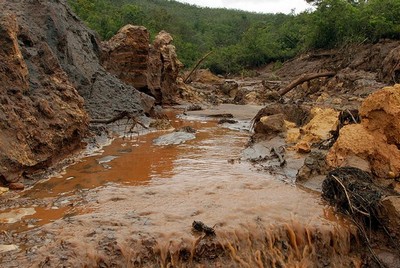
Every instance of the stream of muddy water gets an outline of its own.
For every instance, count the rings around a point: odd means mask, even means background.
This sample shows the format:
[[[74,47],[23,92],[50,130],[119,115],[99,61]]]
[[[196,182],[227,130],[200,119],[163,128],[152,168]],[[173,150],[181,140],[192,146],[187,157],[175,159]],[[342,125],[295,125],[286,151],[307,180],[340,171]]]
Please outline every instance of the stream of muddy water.
[[[40,183],[20,194],[20,203],[0,212],[0,224],[4,231],[0,239],[0,244],[15,246],[14,250],[0,250],[0,264],[4,267],[14,267],[24,265],[38,265],[42,267],[282,267],[357,267],[360,262],[352,248],[357,241],[354,229],[344,221],[334,216],[332,212],[321,200],[319,194],[298,189],[295,185],[277,180],[269,174],[256,170],[249,162],[239,160],[250,135],[242,126],[249,126],[249,117],[228,128],[220,125],[215,121],[197,116],[172,119],[173,127],[191,126],[197,130],[196,138],[183,144],[160,146],[153,143],[154,139],[169,132],[155,132],[140,136],[115,140],[99,154],[84,158],[77,163],[67,168],[63,174]],[[192,231],[192,221],[201,221],[215,230],[215,236]]]

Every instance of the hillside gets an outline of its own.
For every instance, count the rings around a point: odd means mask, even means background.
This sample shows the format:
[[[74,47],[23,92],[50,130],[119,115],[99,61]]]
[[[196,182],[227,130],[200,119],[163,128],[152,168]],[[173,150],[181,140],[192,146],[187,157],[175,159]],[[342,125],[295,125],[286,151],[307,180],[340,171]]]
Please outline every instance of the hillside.
[[[273,44],[278,37],[274,37],[280,29],[287,28],[286,23],[293,19],[294,15],[277,14],[259,14],[236,10],[203,8],[174,1],[156,0],[149,1],[141,0],[122,0],[118,1],[102,0],[89,1],[81,0],[69,0],[70,4],[79,17],[86,22],[88,26],[97,31],[103,39],[109,39],[125,24],[143,25],[148,29],[153,37],[161,30],[165,30],[173,35],[175,44],[179,53],[179,57],[186,66],[190,66],[206,53],[213,49],[214,53],[207,65],[216,72],[236,72],[241,70],[242,65],[260,65],[266,62],[290,57],[296,54],[298,47],[293,45],[297,42],[295,37],[288,36],[294,34],[296,29],[281,38],[282,42],[278,44]],[[272,45],[276,55],[264,53],[268,48],[253,48],[247,47],[248,42],[257,43],[256,38],[271,39],[266,45]],[[260,36],[254,32],[262,29],[265,34]],[[232,53],[237,54],[235,59],[231,57]],[[239,49],[243,52],[236,53]],[[240,46],[236,45],[243,42]]]
[[[148,29],[153,37],[161,30],[165,30],[172,34],[178,52],[178,56],[187,67],[192,65],[207,52],[213,51],[212,56],[203,64],[216,73],[237,73],[275,61],[284,61],[300,53],[315,49],[326,49],[345,46],[350,43],[374,43],[383,38],[400,39],[400,0],[379,0],[361,1],[337,0],[307,1],[315,3],[316,8],[314,12],[304,12],[300,14],[258,14],[234,10],[202,8],[174,1],[160,0],[120,0],[116,1],[106,0],[69,0],[70,4],[79,17],[86,22],[88,26],[97,31],[103,39],[109,39],[125,24],[142,25]]]

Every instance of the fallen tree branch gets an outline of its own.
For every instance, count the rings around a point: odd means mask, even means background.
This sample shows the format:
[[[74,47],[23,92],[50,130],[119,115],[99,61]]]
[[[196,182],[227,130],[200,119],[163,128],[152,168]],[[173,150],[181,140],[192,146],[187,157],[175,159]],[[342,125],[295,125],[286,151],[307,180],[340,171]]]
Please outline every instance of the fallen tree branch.
[[[316,78],[323,77],[330,77],[335,75],[337,73],[333,72],[326,72],[322,73],[317,73],[305,74],[293,81],[287,86],[279,91],[278,93],[282,96],[286,94],[292,90],[292,89],[301,84],[308,81],[312,80]]]
[[[185,83],[186,83],[194,72],[199,66],[207,57],[213,53],[213,51],[210,51],[201,58],[192,69],[190,72],[183,81]]]
[[[282,155],[279,151],[277,147],[273,147],[271,150],[271,153],[273,153],[279,158],[280,166],[283,167],[286,163],[286,161]]]
[[[132,120],[133,122],[131,129],[132,130],[137,123],[139,125],[146,129],[148,128],[133,115],[130,113],[126,111],[122,111],[117,115],[109,119],[94,119],[90,120],[90,123],[93,124],[110,124],[115,122],[124,118],[128,118],[128,120]]]
[[[122,119],[126,117],[130,118],[131,117],[128,111],[122,111],[117,115],[109,119],[91,119],[90,122],[92,124],[109,124],[117,121]]]

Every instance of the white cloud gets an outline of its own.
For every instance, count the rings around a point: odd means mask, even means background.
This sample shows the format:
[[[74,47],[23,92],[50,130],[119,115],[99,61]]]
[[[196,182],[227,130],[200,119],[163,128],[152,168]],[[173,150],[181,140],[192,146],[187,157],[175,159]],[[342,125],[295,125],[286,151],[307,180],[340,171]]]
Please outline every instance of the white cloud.
[[[280,13],[278,12],[286,13],[290,13],[294,8],[296,13],[303,11],[312,7],[303,0],[178,0],[179,2],[183,2],[200,6],[209,7],[221,7],[233,9],[237,9],[249,11],[253,12],[268,13]]]

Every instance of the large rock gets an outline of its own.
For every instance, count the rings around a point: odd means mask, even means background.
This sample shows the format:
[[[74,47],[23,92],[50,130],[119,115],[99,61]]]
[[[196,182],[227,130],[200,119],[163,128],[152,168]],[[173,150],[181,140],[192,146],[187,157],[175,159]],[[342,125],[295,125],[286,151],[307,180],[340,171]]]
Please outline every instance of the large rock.
[[[338,122],[338,118],[339,112],[336,111],[330,108],[322,108],[316,107],[311,110],[311,115],[312,119],[306,125],[301,128],[301,132],[303,135],[302,140],[303,142],[314,143],[324,140],[328,139],[330,136],[330,132],[336,130]]]
[[[392,144],[400,147],[400,83],[392,87],[387,87],[371,95],[363,102],[360,110],[360,114],[362,118],[362,125],[370,132],[384,135],[387,139],[388,144]]]
[[[252,137],[258,140],[266,139],[270,139],[280,134],[284,135],[287,129],[286,127],[285,120],[285,116],[282,114],[273,114],[275,115],[265,116],[261,117],[259,121],[254,125],[254,130],[255,134]]]
[[[372,172],[379,177],[385,178],[390,177],[400,177],[400,84],[393,87],[387,87],[372,94],[364,101],[360,110],[360,114],[362,118],[361,124],[344,126],[340,131],[339,137],[331,149],[327,156],[327,160],[330,165],[334,167],[342,166],[347,164],[349,158],[356,156],[369,162]]]
[[[155,38],[153,46],[149,42],[149,33],[145,27],[139,26],[127,25],[120,29],[118,33],[108,41],[102,43],[102,65],[109,71],[128,84],[133,86],[141,91],[150,95],[155,98],[157,103],[162,104],[166,104],[173,103],[178,94],[177,79],[182,64],[178,59],[175,51],[175,47],[172,44],[173,38],[166,31],[161,31]]]
[[[157,102],[165,104],[173,104],[178,94],[177,80],[179,72],[183,66],[183,65],[178,59],[175,48],[172,44],[173,39],[171,35],[165,31],[161,31],[155,38],[154,45],[150,48],[150,52],[148,68],[148,87],[153,96],[156,98]]]
[[[141,26],[126,25],[118,31],[119,32],[108,41],[102,43],[102,51],[103,49],[102,62],[103,66],[111,73],[115,75],[128,84],[130,84],[139,90],[147,87],[148,72],[147,74],[149,51],[149,45],[150,37],[149,33],[145,27]]]

